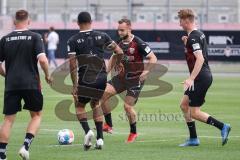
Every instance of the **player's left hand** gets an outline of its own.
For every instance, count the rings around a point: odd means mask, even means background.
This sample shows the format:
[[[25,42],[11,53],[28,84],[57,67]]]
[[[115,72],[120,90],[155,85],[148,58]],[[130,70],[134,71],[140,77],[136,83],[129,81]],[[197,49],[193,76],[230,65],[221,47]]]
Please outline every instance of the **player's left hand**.
[[[114,67],[114,68],[117,73],[120,77],[124,77],[125,71],[124,65],[121,63],[117,65]]]
[[[190,91],[194,91],[194,80],[190,78],[189,78],[185,80],[183,84],[184,84],[184,91],[189,90]]]
[[[145,71],[147,70],[143,71],[141,75],[140,76],[140,82],[144,82],[147,78],[149,71]]]

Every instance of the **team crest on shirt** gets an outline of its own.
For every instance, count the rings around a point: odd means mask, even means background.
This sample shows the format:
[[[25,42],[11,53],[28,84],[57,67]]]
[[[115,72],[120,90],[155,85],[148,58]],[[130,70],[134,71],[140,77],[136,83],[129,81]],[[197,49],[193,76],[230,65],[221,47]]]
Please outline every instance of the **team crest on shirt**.
[[[134,54],[135,50],[135,48],[129,48],[129,50],[130,54]]]

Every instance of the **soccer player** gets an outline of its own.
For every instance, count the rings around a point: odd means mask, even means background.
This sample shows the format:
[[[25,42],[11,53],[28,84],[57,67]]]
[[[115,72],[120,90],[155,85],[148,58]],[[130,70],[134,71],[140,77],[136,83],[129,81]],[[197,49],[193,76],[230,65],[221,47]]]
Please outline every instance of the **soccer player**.
[[[186,53],[185,53],[187,64],[189,69],[190,75],[184,82],[184,88],[185,92],[181,102],[181,110],[183,111],[186,122],[189,129],[190,137],[187,141],[179,146],[198,146],[200,143],[197,137],[196,129],[194,119],[208,124],[216,127],[221,131],[222,141],[222,145],[225,145],[227,142],[229,133],[231,129],[229,124],[225,124],[216,119],[205,112],[201,111],[200,107],[204,104],[205,100],[205,96],[208,90],[212,83],[212,74],[208,64],[208,58],[207,43],[205,35],[201,31],[197,30],[195,22],[195,15],[191,9],[183,9],[178,12],[178,16],[180,20],[180,25],[183,29],[183,30],[187,32],[188,36],[183,36],[182,39],[185,45],[186,49]]]
[[[142,40],[136,36],[131,33],[131,21],[128,19],[122,19],[117,23],[119,23],[118,28],[118,33],[120,37],[120,40],[118,44],[124,51],[124,57],[121,62],[121,65],[118,65],[117,69],[119,74],[115,76],[108,82],[103,99],[103,106],[102,106],[105,116],[106,125],[104,123],[103,131],[111,133],[112,131],[112,123],[111,112],[109,112],[110,108],[108,104],[108,99],[111,97],[124,91],[127,91],[124,101],[124,108],[129,120],[130,128],[130,133],[126,142],[129,143],[134,142],[138,135],[136,127],[136,113],[134,107],[137,101],[145,80],[150,71],[153,67],[157,60],[155,55],[147,44]],[[113,61],[114,55],[110,58],[109,65],[110,67]],[[144,58],[148,60],[146,65],[144,68]]]
[[[104,49],[110,50],[115,52],[116,56],[115,63],[120,63],[123,53],[119,46],[105,33],[92,30],[91,26],[92,22],[90,14],[87,12],[81,12],[78,16],[78,23],[80,30],[80,32],[73,36],[68,40],[68,52],[70,60],[70,65],[71,77],[73,84],[73,95],[75,99],[76,113],[79,121],[85,133],[84,144],[84,150],[88,150],[91,146],[91,139],[93,138],[94,134],[92,130],[90,130],[87,120],[87,114],[85,110],[85,106],[89,101],[93,111],[93,116],[95,123],[97,134],[96,140],[95,149],[102,149],[104,143],[103,140],[103,134],[102,130],[103,122],[103,116],[99,101],[103,94],[106,86],[107,80],[107,75],[105,62],[103,58],[104,53]],[[77,66],[79,68],[77,77]]]
[[[22,109],[21,101],[24,100],[25,103],[23,108],[30,112],[31,119],[27,127],[25,139],[23,145],[19,150],[19,154],[24,160],[29,158],[29,148],[33,140],[36,135],[40,125],[42,115],[43,101],[43,96],[41,91],[40,78],[37,63],[39,62],[41,67],[44,71],[46,82],[50,84],[52,81],[48,71],[48,61],[45,54],[43,40],[40,34],[32,32],[28,30],[28,26],[30,22],[28,12],[24,10],[18,10],[15,15],[14,23],[15,27],[15,30],[2,38],[0,42],[0,73],[5,79],[4,106],[3,108],[4,120],[1,126],[0,133],[0,160],[6,160],[6,148],[9,140],[10,132],[16,117],[17,112],[21,111]],[[2,65],[5,60],[5,71]]]

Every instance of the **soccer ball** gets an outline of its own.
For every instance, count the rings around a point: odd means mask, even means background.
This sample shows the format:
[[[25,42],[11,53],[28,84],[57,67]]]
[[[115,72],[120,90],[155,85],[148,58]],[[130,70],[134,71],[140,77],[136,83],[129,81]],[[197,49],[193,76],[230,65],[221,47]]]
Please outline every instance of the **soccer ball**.
[[[74,134],[72,130],[68,129],[62,129],[64,130],[60,130],[58,133],[57,138],[58,136],[58,141],[60,145],[65,145],[72,144],[74,140]]]

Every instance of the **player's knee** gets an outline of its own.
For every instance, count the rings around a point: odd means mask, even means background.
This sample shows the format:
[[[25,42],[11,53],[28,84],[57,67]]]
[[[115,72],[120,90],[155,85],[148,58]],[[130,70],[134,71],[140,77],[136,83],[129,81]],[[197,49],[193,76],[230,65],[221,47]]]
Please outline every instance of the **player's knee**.
[[[12,125],[14,122],[15,118],[11,116],[5,116],[4,120],[6,124],[7,123],[8,125]]]
[[[126,113],[131,113],[133,110],[133,106],[132,106],[125,104],[124,107]]]
[[[92,108],[96,108],[97,105],[99,105],[99,101],[95,100],[92,100],[90,103],[90,104]]]
[[[41,110],[40,112],[31,112],[31,117],[37,119],[35,118],[40,119],[41,119],[42,114]]]
[[[187,103],[182,103],[181,102],[180,107],[183,112],[187,112],[189,107]]]
[[[199,111],[194,109],[191,109],[191,117],[195,119],[198,119],[199,113]]]

